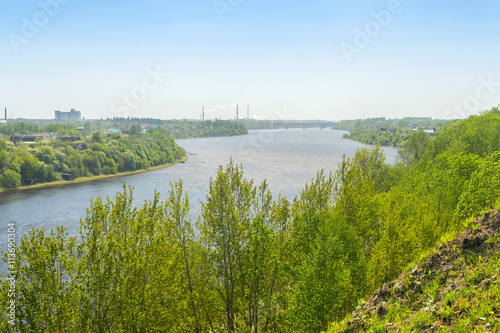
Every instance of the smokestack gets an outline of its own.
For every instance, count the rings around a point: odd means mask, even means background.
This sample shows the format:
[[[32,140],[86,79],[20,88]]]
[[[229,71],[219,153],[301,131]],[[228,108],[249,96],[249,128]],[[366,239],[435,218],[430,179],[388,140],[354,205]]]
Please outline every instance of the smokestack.
[[[7,120],[7,109],[5,106],[5,120]]]
[[[204,105],[202,108],[202,120],[204,121],[205,120],[204,109]]]
[[[247,119],[249,119],[249,105],[247,105]]]
[[[236,120],[238,120],[238,105],[237,103],[236,112]]]

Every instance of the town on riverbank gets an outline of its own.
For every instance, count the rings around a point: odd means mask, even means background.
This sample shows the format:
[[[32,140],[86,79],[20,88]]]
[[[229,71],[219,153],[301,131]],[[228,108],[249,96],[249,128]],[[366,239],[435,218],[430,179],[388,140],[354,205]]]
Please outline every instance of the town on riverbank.
[[[32,188],[63,183],[67,181],[83,181],[128,174],[171,165],[186,160],[185,151],[174,140],[178,139],[241,135],[249,133],[243,125],[235,121],[225,120],[192,121],[186,120],[163,120],[147,118],[117,118],[102,120],[82,120],[78,111],[71,110],[67,113],[56,111],[56,121],[26,120],[6,121],[0,125],[0,191],[7,189]]]

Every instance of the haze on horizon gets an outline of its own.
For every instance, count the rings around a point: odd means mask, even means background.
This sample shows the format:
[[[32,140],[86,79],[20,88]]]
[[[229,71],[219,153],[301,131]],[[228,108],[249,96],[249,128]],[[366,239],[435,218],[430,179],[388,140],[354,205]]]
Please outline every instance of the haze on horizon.
[[[21,1],[3,0],[0,6],[0,108],[7,107],[10,116],[26,118],[54,118],[54,110],[78,109],[85,118],[129,117],[176,118],[199,119],[204,104],[207,118],[231,119],[238,103],[241,116],[246,116],[246,106],[250,105],[252,117],[263,119],[317,119],[334,120],[377,117],[431,116],[435,118],[462,118],[500,104],[500,46],[498,42],[500,2],[494,1],[429,1],[393,0],[331,1],[195,0],[98,1],[58,0]]]

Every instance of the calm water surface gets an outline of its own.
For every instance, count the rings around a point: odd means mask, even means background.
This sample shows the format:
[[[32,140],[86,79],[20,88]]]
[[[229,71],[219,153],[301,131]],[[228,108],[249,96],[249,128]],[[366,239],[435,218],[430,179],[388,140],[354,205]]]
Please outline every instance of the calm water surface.
[[[139,174],[78,184],[73,184],[63,187],[36,190],[7,192],[0,194],[0,250],[7,250],[7,223],[16,222],[18,244],[22,235],[33,228],[41,228],[50,229],[63,224],[68,230],[70,235],[74,235],[90,204],[90,199],[100,197],[114,197],[115,193],[121,191],[123,183],[133,186],[135,204],[139,205],[152,198],[155,188],[165,198],[171,181],[180,179],[184,180],[184,188],[189,193],[193,217],[200,213],[201,201],[205,201],[206,191],[211,177],[215,176],[218,166],[227,164],[231,157],[238,164],[242,163],[246,178],[254,179],[257,184],[266,179],[275,198],[279,193],[291,199],[297,195],[307,182],[314,178],[317,171],[323,168],[326,172],[335,171],[344,154],[350,157],[354,156],[356,149],[366,146],[355,142],[341,139],[345,131],[312,129],[291,129],[289,130],[271,130],[251,131],[247,136],[182,140],[177,143],[185,148],[189,158],[187,162],[170,167]],[[397,154],[397,149],[384,148],[388,162],[393,162]],[[4,264],[0,264],[0,274],[5,272]]]

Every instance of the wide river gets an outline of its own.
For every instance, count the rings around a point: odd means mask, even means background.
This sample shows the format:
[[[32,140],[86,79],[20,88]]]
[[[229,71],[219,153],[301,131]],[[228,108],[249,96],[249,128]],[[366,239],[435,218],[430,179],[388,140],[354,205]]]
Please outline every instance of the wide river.
[[[182,179],[189,195],[193,217],[200,213],[201,203],[205,199],[209,181],[216,173],[218,166],[227,164],[232,156],[235,162],[243,165],[244,175],[259,184],[266,179],[273,194],[276,199],[279,193],[291,199],[297,195],[307,182],[314,178],[318,170],[324,169],[327,173],[335,171],[344,154],[349,157],[353,157],[357,149],[366,145],[341,138],[344,131],[325,129],[290,129],[288,130],[268,130],[250,131],[249,135],[243,136],[181,140],[177,143],[185,148],[189,158],[187,162],[173,166],[139,174],[51,188],[25,191],[10,191],[0,194],[0,251],[7,251],[7,235],[8,223],[16,223],[16,237],[19,245],[21,236],[34,228],[44,228],[48,230],[59,225],[65,226],[71,235],[76,234],[81,218],[85,217],[91,198],[107,197],[113,198],[116,192],[122,191],[123,182],[134,187],[134,201],[137,206],[152,198],[155,189],[160,192],[162,200],[166,197],[170,181]],[[384,148],[389,163],[394,162],[398,149]],[[0,263],[0,273],[5,273],[5,265]]]

